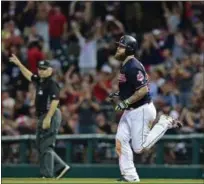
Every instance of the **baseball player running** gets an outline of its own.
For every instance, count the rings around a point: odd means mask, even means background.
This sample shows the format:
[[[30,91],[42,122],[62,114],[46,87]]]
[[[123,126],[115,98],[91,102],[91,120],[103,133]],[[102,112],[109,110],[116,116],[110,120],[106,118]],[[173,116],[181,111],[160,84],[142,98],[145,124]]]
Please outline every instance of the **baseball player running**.
[[[119,91],[111,94],[108,96],[112,99],[117,96],[121,99],[120,103],[116,105],[115,110],[118,111],[124,111],[119,123],[117,132],[116,137],[116,151],[119,158],[119,164],[120,170],[122,177],[119,181],[133,182],[139,182],[140,180],[133,161],[133,151],[138,154],[142,152],[151,148],[165,133],[168,129],[175,128],[182,126],[180,122],[170,117],[165,115],[161,115],[155,125],[151,128],[156,118],[156,110],[149,93],[148,84],[148,80],[146,72],[142,64],[134,57],[137,47],[137,43],[136,39],[131,36],[126,35],[122,36],[119,42],[117,42],[118,46],[115,56],[116,59],[122,62],[120,73],[118,78],[119,82]]]

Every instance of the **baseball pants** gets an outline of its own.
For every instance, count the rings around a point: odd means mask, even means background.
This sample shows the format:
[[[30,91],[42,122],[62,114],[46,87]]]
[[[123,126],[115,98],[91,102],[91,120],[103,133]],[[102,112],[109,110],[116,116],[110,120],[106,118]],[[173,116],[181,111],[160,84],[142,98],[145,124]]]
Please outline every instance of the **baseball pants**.
[[[135,180],[140,181],[138,174],[134,165],[133,156],[133,151],[136,153],[140,153],[146,149],[150,148],[160,139],[171,125],[169,119],[168,121],[164,115],[152,129],[151,128],[153,123],[156,118],[156,108],[152,102],[143,105],[138,108],[131,110],[125,110],[120,120],[116,136],[116,151],[119,157],[119,165],[121,174],[126,180],[131,181]]]
[[[66,164],[55,152],[54,150],[56,139],[57,134],[60,127],[61,119],[61,113],[59,109],[57,109],[53,116],[51,120],[51,124],[50,128],[46,130],[42,129],[42,124],[46,114],[43,114],[43,115],[39,117],[37,129],[36,134],[36,138],[37,146],[39,154],[40,166],[40,171],[41,175],[47,178],[51,178],[54,177],[57,172],[65,168]]]

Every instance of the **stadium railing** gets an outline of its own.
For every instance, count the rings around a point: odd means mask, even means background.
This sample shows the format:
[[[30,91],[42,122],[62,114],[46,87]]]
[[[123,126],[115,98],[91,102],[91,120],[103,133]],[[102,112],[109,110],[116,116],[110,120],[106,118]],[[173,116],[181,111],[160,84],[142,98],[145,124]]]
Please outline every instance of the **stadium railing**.
[[[192,163],[190,164],[194,164],[196,165],[200,163],[200,156],[199,151],[201,147],[204,143],[204,134],[184,134],[186,135],[180,134],[182,135],[165,135],[156,145],[156,164],[164,164],[164,151],[165,143],[175,141],[173,142],[186,141],[190,141],[192,145]],[[66,144],[66,160],[67,164],[72,162],[71,157],[73,140],[74,141],[84,140],[87,144],[87,159],[88,163],[93,163],[93,158],[94,146],[97,141],[110,142],[114,143],[115,139],[115,135],[93,134],[76,134],[72,135],[58,135],[57,138],[59,140],[63,140]],[[19,143],[20,145],[20,162],[22,163],[26,163],[26,157],[24,153],[26,152],[26,149],[30,141],[35,141],[35,135],[20,135],[18,136],[2,136],[2,143]]]

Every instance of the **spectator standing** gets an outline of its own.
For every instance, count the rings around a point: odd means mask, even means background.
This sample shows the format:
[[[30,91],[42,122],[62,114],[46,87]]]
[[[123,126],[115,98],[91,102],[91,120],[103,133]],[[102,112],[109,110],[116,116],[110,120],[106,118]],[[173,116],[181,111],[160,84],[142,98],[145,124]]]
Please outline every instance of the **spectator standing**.
[[[42,60],[43,60],[45,56],[44,57],[44,53],[41,51],[41,47],[38,41],[32,41],[29,45],[28,51],[27,52],[28,64],[29,68],[32,73],[37,73],[37,63]]]
[[[62,38],[67,32],[67,20],[63,13],[61,11],[60,7],[56,6],[55,6],[50,10],[49,15],[49,28],[50,42],[50,46],[52,50],[56,50],[61,48],[61,42]]]
[[[194,72],[194,68],[192,68],[191,61],[189,57],[187,56],[185,56],[182,61],[182,63],[181,65],[177,65],[175,71],[175,79],[177,83],[180,93],[180,102],[182,105],[183,106],[188,107],[190,105],[190,101],[192,89],[193,81]]]
[[[167,7],[166,2],[163,2],[162,5],[163,5],[164,15],[166,19],[167,26],[170,33],[174,33],[176,32],[181,21],[182,5],[182,4],[180,1],[178,4],[174,4],[172,10],[171,10]]]
[[[80,33],[79,26],[76,22],[72,22],[72,28],[75,34],[78,39],[80,47],[79,66],[81,74],[90,73],[96,74],[97,58],[97,41],[99,37],[100,34],[99,31],[101,25],[99,24],[94,33],[94,30],[90,30],[87,32],[86,33],[85,37]]]
[[[112,74],[111,76],[112,71],[111,67],[108,65],[103,65],[103,66],[99,75],[100,75],[98,81],[94,87],[94,96],[96,97],[97,101],[101,102],[104,101],[107,97],[107,95],[111,92],[111,88],[112,82],[111,84]]]
[[[23,10],[21,14],[20,12],[20,17],[21,21],[19,21],[21,26],[24,30],[24,27],[26,32],[27,30],[28,29],[34,24],[36,16],[36,2],[32,1],[28,1],[25,3],[27,3],[24,9]]]
[[[79,124],[80,132],[81,133],[92,133],[94,132],[95,118],[96,112],[99,112],[100,108],[99,104],[98,103],[94,98],[92,94],[92,90],[89,84],[88,84],[84,82],[81,87],[82,87],[82,92],[80,97],[79,95],[79,99],[78,102],[72,105],[75,110],[79,113],[79,120],[80,126]]]

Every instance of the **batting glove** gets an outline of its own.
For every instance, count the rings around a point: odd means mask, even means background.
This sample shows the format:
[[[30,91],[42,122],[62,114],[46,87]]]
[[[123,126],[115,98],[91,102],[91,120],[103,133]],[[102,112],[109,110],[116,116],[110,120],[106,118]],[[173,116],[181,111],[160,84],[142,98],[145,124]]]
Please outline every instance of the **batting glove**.
[[[128,108],[130,104],[131,103],[127,100],[125,100],[121,102],[117,105],[116,104],[115,111],[122,111]]]
[[[118,97],[119,95],[119,90],[118,92],[110,93],[108,97],[111,99],[115,97]]]

